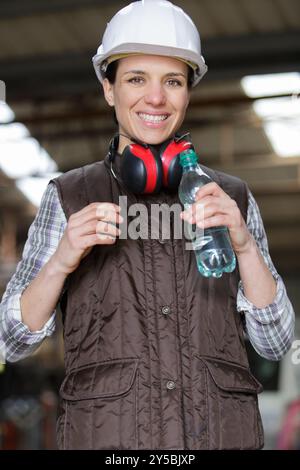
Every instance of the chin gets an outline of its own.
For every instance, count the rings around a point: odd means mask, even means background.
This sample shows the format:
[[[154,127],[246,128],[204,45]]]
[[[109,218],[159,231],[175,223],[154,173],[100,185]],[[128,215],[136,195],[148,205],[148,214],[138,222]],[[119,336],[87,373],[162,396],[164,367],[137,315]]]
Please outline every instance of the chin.
[[[174,135],[174,134],[175,131],[170,132],[164,132],[163,134],[159,135],[153,135],[145,133],[141,139],[140,137],[140,140],[148,144],[152,145],[156,145],[160,144],[168,139],[173,135]]]
[[[167,137],[163,137],[159,139],[158,138],[154,139],[149,139],[151,138],[145,139],[144,138],[144,142],[151,145],[158,145],[162,143],[169,138]]]

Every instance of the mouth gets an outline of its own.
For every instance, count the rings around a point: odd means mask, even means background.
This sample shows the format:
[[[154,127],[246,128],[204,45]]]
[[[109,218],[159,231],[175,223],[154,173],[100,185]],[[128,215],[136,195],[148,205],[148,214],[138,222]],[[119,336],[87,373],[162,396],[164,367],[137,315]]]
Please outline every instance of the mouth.
[[[170,115],[168,114],[151,114],[139,112],[137,114],[138,116],[144,123],[149,124],[159,125],[160,124],[167,120]]]

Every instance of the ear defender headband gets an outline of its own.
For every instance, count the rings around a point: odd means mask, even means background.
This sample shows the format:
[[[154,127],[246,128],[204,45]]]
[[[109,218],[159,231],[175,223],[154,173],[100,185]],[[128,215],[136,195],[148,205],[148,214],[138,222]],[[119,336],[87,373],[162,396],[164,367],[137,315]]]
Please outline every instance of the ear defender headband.
[[[132,139],[132,143],[126,146],[122,153],[120,171],[121,180],[129,190],[135,194],[143,194],[158,193],[163,187],[173,191],[177,189],[182,175],[182,168],[179,162],[179,156],[181,152],[190,148],[194,148],[188,133],[181,136],[175,135],[175,137],[166,141],[160,145],[151,145]],[[109,159],[111,163],[112,170],[112,163],[118,144],[119,135],[116,135],[111,141],[109,153]],[[112,172],[115,178],[117,176]]]

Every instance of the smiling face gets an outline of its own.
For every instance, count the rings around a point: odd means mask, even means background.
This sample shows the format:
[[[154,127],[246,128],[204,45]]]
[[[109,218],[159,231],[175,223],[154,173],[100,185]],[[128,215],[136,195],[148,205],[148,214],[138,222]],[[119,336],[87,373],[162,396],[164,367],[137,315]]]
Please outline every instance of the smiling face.
[[[149,144],[159,144],[166,140],[179,129],[184,119],[190,96],[187,82],[188,78],[188,66],[183,62],[177,59],[166,57],[150,55],[134,55],[119,59],[115,83],[111,84],[108,79],[104,79],[103,86],[105,98],[109,105],[115,107],[116,116],[119,124],[119,132]],[[118,151],[121,153],[129,141],[126,137],[120,136]]]

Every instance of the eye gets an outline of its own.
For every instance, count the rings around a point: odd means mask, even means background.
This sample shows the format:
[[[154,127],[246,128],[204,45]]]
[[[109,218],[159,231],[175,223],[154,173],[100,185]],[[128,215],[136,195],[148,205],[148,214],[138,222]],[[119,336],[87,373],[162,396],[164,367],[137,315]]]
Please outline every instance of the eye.
[[[176,79],[169,79],[167,82],[170,86],[175,87],[180,87],[182,86],[182,82]]]
[[[128,80],[129,83],[137,84],[141,84],[143,81],[144,80],[143,77],[135,76],[137,77],[133,77]]]

